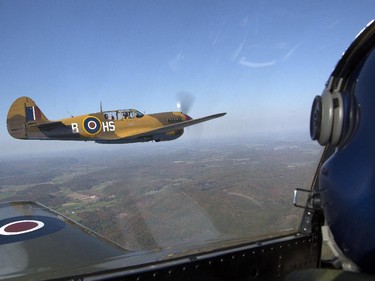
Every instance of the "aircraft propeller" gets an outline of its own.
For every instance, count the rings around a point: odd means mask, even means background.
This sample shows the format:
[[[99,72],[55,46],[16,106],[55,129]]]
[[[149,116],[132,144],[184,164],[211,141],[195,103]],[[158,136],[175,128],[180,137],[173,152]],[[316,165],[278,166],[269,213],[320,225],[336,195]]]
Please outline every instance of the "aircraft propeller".
[[[177,105],[178,110],[184,113],[188,114],[193,104],[195,98],[194,97],[190,92],[186,91],[179,91],[181,92],[176,93]]]

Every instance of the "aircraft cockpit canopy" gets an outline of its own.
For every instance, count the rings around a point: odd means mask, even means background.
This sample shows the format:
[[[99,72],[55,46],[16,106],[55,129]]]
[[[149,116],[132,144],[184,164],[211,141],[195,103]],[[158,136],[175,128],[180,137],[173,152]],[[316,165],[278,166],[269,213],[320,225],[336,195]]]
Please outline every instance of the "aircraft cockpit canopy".
[[[114,120],[121,120],[128,119],[141,118],[145,115],[139,111],[135,109],[125,109],[123,110],[119,110],[103,111],[103,112],[105,119]]]

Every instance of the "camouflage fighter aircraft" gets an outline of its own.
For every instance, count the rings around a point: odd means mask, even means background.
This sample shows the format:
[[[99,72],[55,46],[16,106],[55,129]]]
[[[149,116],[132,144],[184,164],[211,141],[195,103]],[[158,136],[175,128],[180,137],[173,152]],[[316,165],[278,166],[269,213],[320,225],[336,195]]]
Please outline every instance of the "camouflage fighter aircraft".
[[[69,140],[92,141],[99,143],[128,143],[154,141],[167,141],[177,139],[183,134],[184,128],[193,125],[223,116],[227,113],[216,114],[197,119],[193,119],[185,113],[179,112],[168,112],[152,114],[144,114],[134,109],[104,111],[67,118],[55,121],[50,121],[43,113],[32,99],[28,97],[20,97],[14,101],[9,110],[7,117],[7,128],[10,135],[18,139],[47,140]]]

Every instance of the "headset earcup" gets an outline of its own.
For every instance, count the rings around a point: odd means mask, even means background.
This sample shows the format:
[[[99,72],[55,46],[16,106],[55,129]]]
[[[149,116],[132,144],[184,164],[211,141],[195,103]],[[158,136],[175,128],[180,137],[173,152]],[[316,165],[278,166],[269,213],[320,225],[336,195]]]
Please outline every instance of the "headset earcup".
[[[321,128],[318,140],[319,144],[324,145],[328,144],[331,138],[332,133],[333,121],[333,100],[332,95],[328,89],[325,89],[323,93],[321,99],[322,97],[321,103],[322,101],[321,124]]]
[[[319,138],[321,129],[322,109],[322,101],[321,96],[316,96],[314,99],[312,106],[310,118],[310,136],[312,140],[316,140]]]
[[[343,100],[342,96],[340,92],[335,92],[332,94],[333,108],[333,123],[332,134],[330,144],[333,145],[337,145],[341,139],[342,133],[343,124],[344,112]]]
[[[342,129],[340,143],[341,144],[345,143],[350,136],[353,131],[355,127],[356,121],[358,117],[358,113],[357,104],[354,95],[353,95],[346,91],[345,91],[341,93],[341,95],[343,103],[343,110],[344,112]]]

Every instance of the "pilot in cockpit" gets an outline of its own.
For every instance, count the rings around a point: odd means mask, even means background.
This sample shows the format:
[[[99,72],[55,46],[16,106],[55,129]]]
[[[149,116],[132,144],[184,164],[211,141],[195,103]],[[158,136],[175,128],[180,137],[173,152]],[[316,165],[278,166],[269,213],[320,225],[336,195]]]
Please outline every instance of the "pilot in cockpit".
[[[320,197],[320,206],[323,210],[326,223],[342,264],[344,271],[330,270],[308,270],[292,273],[287,280],[374,280],[375,270],[375,23],[371,22],[357,37],[337,64],[328,81],[322,95],[315,98],[312,109],[310,127],[311,138],[332,151],[324,161],[320,169],[318,189],[315,194]],[[353,273],[347,271],[358,271]]]

